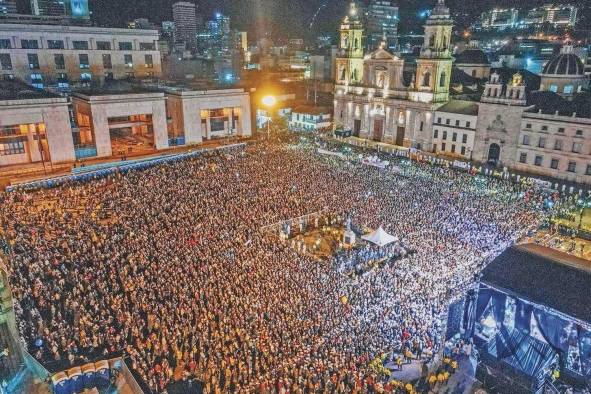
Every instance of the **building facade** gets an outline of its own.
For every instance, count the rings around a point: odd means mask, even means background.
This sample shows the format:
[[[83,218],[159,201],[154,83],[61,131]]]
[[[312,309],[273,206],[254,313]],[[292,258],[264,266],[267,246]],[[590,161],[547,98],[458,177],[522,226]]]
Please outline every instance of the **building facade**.
[[[348,16],[341,26],[341,57],[337,58],[337,72],[335,88],[335,104],[334,117],[336,126],[351,130],[354,135],[371,139],[419,149],[432,150],[432,127],[434,110],[449,100],[449,85],[452,61],[450,45],[452,22],[448,8],[439,0],[425,26],[425,38],[412,80],[408,86],[403,79],[404,60],[393,55],[386,50],[384,45],[361,60],[363,72],[352,73],[356,68],[358,53],[349,49],[350,41],[344,39],[350,33]],[[354,79],[356,75],[362,75],[360,80]]]
[[[67,99],[53,94],[35,90],[24,84],[12,81],[0,81],[0,166],[15,165],[40,162],[47,163],[56,163],[73,161],[75,158],[70,123],[70,119]]]
[[[186,2],[178,2],[173,4],[172,9],[173,18],[175,26],[175,43],[182,43],[186,49],[194,50],[196,48],[197,24],[196,7],[194,3]]]
[[[478,112],[479,108],[478,103],[468,101],[452,100],[435,111],[433,119],[433,153],[472,160],[473,156],[474,144],[476,136],[476,128],[478,120]]]
[[[4,79],[16,78],[40,88],[50,85],[62,87],[77,83],[100,82],[105,80],[141,77],[158,77],[161,73],[160,53],[157,48],[158,32],[150,30],[140,30],[71,26],[43,25],[37,26],[33,29],[26,25],[16,24],[0,24],[0,76]]]
[[[320,107],[303,105],[295,107],[289,115],[288,126],[289,130],[294,131],[306,131],[311,132],[330,129],[332,126],[332,116],[329,109]]]
[[[250,94],[241,89],[199,90],[183,89],[166,89],[168,117],[173,120],[168,129],[169,138],[182,139],[187,144],[197,143],[214,138],[233,136],[247,137],[252,135],[252,124],[250,104]]]
[[[504,84],[498,73],[492,73],[490,80],[486,84],[480,101],[473,156],[476,161],[497,166],[510,166],[514,163],[519,135],[519,127],[523,113],[528,108],[524,81],[520,74],[515,74],[509,84]]]
[[[523,117],[521,127],[518,150],[514,168],[527,172],[580,183],[589,183],[591,179],[591,119],[568,116],[555,115],[532,112],[526,112]]]

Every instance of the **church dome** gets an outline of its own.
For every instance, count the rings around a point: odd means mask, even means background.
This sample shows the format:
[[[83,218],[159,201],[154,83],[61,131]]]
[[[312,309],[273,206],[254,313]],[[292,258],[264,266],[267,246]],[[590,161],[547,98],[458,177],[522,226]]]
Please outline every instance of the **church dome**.
[[[486,54],[482,50],[474,48],[470,48],[465,50],[457,55],[456,54],[455,61],[458,64],[479,64],[477,65],[486,64],[486,65],[490,64],[489,60]]]
[[[584,65],[580,58],[575,53],[560,53],[560,54],[553,56],[544,67],[542,73],[543,75],[566,76],[584,76]]]

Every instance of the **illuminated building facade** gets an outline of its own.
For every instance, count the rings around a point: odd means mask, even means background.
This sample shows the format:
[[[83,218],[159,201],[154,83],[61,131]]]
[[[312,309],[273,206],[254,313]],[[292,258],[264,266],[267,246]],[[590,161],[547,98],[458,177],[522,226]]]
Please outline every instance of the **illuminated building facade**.
[[[416,66],[416,72],[409,83],[403,79],[404,60],[387,51],[384,44],[378,49],[362,59],[363,71],[361,80],[353,79],[352,67],[347,68],[347,64],[355,64],[356,57],[350,56],[348,62],[341,58],[337,58],[337,70],[335,90],[335,106],[334,117],[336,126],[351,130],[354,135],[361,137],[408,147],[427,150],[433,150],[432,128],[434,111],[448,101],[452,61],[450,42],[453,23],[448,9],[443,2],[439,0],[425,24],[425,37]],[[341,29],[341,50],[349,48],[350,43],[343,39],[350,33],[349,29]],[[349,20],[347,16],[343,25],[347,28]]]

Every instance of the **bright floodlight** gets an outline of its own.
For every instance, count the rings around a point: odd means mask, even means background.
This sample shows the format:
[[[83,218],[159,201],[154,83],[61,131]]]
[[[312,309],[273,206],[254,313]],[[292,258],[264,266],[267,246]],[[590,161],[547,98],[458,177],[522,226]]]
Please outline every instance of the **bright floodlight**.
[[[263,97],[262,102],[265,106],[269,107],[273,107],[276,103],[276,98],[273,96],[269,96],[271,95]]]

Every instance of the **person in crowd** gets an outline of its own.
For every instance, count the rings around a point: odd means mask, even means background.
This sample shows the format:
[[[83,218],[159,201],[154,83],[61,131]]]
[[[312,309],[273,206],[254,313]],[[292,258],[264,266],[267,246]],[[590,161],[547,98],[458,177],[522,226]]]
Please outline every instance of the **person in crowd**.
[[[89,181],[31,192],[17,191],[0,196],[1,233],[10,246],[9,270],[20,334],[28,350],[39,361],[71,364],[124,351],[131,360],[130,366],[153,393],[164,392],[171,383],[183,379],[202,380],[205,393],[365,393],[385,390],[405,392],[388,384],[387,374],[376,375],[368,365],[375,357],[394,351],[410,359],[413,354],[434,355],[442,345],[442,322],[449,303],[465,292],[484,265],[543,220],[542,194],[528,189],[528,199],[521,198],[524,186],[417,163],[382,170],[333,157],[318,156],[312,148],[279,142],[255,144],[242,148]],[[311,213],[327,210],[342,217],[355,211],[353,221],[370,228],[382,226],[414,254],[394,248],[383,251],[371,247],[361,253],[363,259],[397,255],[395,263],[351,277],[296,250],[278,238],[258,231],[261,227]],[[357,255],[341,260],[346,269],[356,266]],[[349,299],[345,306],[340,300],[344,294]],[[432,374],[427,380],[434,387]]]

